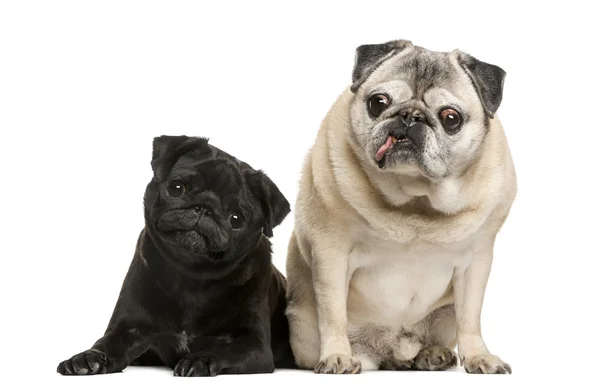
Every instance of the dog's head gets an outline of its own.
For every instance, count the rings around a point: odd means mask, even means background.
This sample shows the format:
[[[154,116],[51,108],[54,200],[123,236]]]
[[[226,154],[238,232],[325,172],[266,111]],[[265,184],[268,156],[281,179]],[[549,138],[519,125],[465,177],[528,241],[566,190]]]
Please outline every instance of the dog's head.
[[[162,136],[154,139],[152,165],[154,176],[147,188],[144,201],[146,226],[154,240],[163,251],[169,251],[172,259],[181,266],[199,274],[208,269],[212,271],[231,268],[253,250],[262,234],[270,238],[274,227],[281,223],[290,210],[289,203],[276,186],[266,175],[209,144],[207,139],[182,136]]]
[[[449,53],[436,52],[412,45],[409,41],[393,41],[383,44],[361,46],[357,48],[351,90],[355,94],[350,113],[353,138],[366,155],[365,160],[381,169],[436,178],[459,174],[477,158],[489,127],[489,119],[493,117],[501,102],[505,72],[497,66],[485,63],[457,50]]]

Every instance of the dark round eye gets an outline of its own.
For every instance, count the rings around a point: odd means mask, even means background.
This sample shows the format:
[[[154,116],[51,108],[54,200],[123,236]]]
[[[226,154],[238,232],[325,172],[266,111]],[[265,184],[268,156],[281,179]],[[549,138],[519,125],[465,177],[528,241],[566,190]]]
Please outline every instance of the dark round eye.
[[[185,192],[186,191],[186,187],[184,183],[178,180],[173,180],[167,187],[167,192],[170,197],[177,198],[181,197]]]
[[[241,215],[240,214],[232,213],[229,218],[229,222],[231,226],[234,230],[238,230],[238,229],[242,228],[243,224],[243,219]]]
[[[390,99],[387,95],[381,94],[377,94],[368,99],[368,110],[374,117],[378,117],[390,104]]]
[[[455,110],[450,108],[446,108],[441,111],[439,116],[442,124],[446,131],[455,131],[459,128],[462,123],[462,119],[459,113]]]

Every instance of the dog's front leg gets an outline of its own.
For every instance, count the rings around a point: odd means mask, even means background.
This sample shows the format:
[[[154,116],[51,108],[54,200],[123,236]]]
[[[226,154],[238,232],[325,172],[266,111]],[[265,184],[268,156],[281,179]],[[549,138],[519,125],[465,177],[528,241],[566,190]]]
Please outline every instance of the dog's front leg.
[[[83,375],[106,374],[122,371],[133,360],[139,356],[149,347],[150,343],[149,333],[142,328],[127,322],[119,322],[114,324],[110,324],[104,336],[97,341],[92,348],[75,355],[69,359],[62,362],[58,365],[57,372],[63,375]]]
[[[359,373],[361,369],[361,362],[353,357],[347,331],[347,296],[350,277],[348,259],[350,250],[340,245],[344,241],[337,241],[330,238],[330,242],[325,245],[314,245],[312,252],[312,273],[316,304],[318,327],[320,338],[320,360],[314,369],[315,373],[340,374],[350,374]]]
[[[174,369],[174,376],[187,377],[197,377],[214,376],[222,374],[242,374],[273,373],[274,369],[273,356],[268,342],[261,342],[260,338],[251,331],[245,331],[249,335],[234,337],[229,336],[223,337],[204,337],[201,342],[189,347],[192,352],[180,359]]]
[[[174,369],[174,375],[184,377],[215,376],[221,374],[242,374],[271,373],[275,370],[270,341],[270,313],[266,296],[261,304],[251,299],[246,303],[241,303],[237,313],[238,317],[230,322],[235,326],[223,329],[218,336],[208,336],[198,337],[189,347],[190,353],[179,360]],[[258,312],[253,311],[258,307]]]
[[[480,321],[482,305],[493,258],[493,248],[494,240],[492,239],[475,247],[472,262],[466,269],[456,269],[453,278],[457,322],[458,352],[461,361],[467,373],[511,373],[511,367],[495,355],[490,354],[482,338]]]

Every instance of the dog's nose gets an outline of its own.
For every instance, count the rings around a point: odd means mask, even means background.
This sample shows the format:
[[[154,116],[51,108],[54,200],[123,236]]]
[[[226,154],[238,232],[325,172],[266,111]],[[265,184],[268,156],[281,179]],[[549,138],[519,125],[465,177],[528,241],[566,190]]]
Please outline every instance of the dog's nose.
[[[416,123],[424,121],[425,119],[424,115],[417,109],[410,109],[400,113],[400,117],[402,122],[405,126],[409,128],[416,124]]]

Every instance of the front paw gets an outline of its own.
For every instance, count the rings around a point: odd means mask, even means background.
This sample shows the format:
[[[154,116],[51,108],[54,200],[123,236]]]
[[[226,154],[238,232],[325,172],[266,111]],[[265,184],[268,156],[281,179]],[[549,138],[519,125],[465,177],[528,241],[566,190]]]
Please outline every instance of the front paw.
[[[220,362],[216,358],[216,357],[200,353],[194,353],[183,357],[176,365],[174,371],[174,376],[187,377],[216,376],[221,372],[222,366]]]
[[[483,355],[468,357],[464,360],[464,368],[467,373],[478,374],[511,374],[512,372],[510,365],[504,362],[499,357],[489,354],[487,355]]]
[[[67,360],[60,363],[57,368],[57,372],[62,375],[89,375],[102,374],[106,373],[106,365],[107,359],[104,353],[94,349],[91,349],[78,354]]]
[[[353,357],[351,356],[339,354],[335,354],[330,356],[325,359],[320,361],[314,369],[315,373],[324,374],[353,374],[360,373],[361,369],[361,362]]]
[[[415,359],[413,365],[413,369],[433,371],[445,370],[455,366],[457,362],[456,357],[451,350],[442,346],[435,345],[421,350]]]

